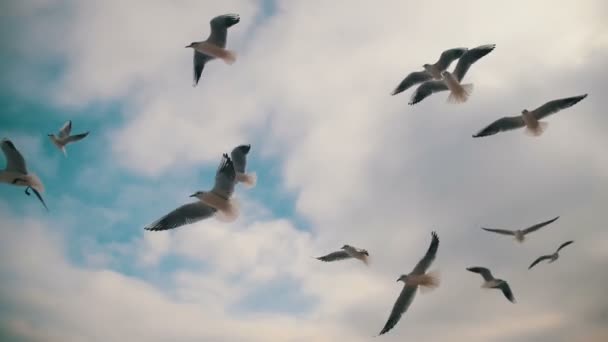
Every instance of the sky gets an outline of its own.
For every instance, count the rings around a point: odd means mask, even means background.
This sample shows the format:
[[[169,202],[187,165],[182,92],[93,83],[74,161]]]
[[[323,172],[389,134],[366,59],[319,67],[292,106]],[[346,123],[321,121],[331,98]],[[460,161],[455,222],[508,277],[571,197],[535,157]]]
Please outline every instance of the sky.
[[[0,336],[2,341],[362,341],[443,340],[483,342],[522,341],[604,341],[608,339],[608,302],[606,298],[608,234],[603,218],[608,198],[607,115],[608,26],[605,21],[608,4],[603,0],[551,1],[373,1],[354,3],[346,0],[100,1],[25,0],[0,3],[0,137],[10,138],[45,184],[48,213],[19,187],[0,185]],[[148,232],[142,228],[190,199],[189,194],[211,187],[221,154],[244,142],[252,145],[248,168],[259,176],[255,189],[236,187],[242,215],[232,224],[210,219],[170,231]],[[496,49],[471,67],[464,81],[476,85],[468,102],[457,105],[446,103],[447,93],[434,95],[415,106],[407,105],[412,89],[393,97],[389,94],[405,75],[435,61],[442,50],[455,47],[473,47],[496,43]],[[377,338],[403,285],[394,281],[412,269],[428,248],[432,231],[439,233],[440,247],[432,268],[441,271],[442,285],[429,293],[419,293],[394,330]],[[550,128],[539,138],[530,138],[520,130],[474,140],[471,135],[499,117],[535,108],[549,100],[589,93],[587,99],[547,119]],[[207,38],[211,18],[226,13],[238,13],[242,20],[228,31],[228,48],[237,52],[237,63],[208,62],[198,86],[192,87],[192,50],[183,46]],[[480,289],[481,277],[464,269],[484,265],[510,284],[518,303],[510,304],[499,291]],[[323,263],[314,259],[348,243],[370,251],[370,267],[356,261]],[[92,131],[85,140],[69,146],[67,159],[47,138],[70,119],[75,133]],[[560,219],[518,244],[512,238],[484,232],[480,227],[519,229],[559,215]],[[538,256],[550,253],[566,240],[573,240],[556,263],[526,268]]]

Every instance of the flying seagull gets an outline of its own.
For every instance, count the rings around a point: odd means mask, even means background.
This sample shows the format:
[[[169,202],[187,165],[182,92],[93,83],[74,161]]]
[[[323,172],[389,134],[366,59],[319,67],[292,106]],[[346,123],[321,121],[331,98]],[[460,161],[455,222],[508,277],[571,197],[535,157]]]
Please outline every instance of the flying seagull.
[[[466,269],[469,271],[480,274],[484,278],[484,283],[482,284],[482,288],[488,288],[500,289],[508,300],[513,303],[515,303],[515,299],[511,290],[507,282],[501,279],[497,279],[493,277],[489,269],[481,267],[471,267]]]
[[[521,115],[515,116],[509,116],[498,119],[474,135],[473,138],[488,136],[507,131],[526,127],[524,131],[527,135],[534,136],[540,136],[546,129],[549,123],[538,121],[563,109],[571,107],[589,95],[587,94],[571,97],[551,101],[531,111],[523,110]]]
[[[177,228],[181,226],[190,224],[214,216],[220,220],[228,222],[232,221],[238,217],[238,208],[235,203],[231,198],[234,191],[235,181],[235,173],[232,161],[225,153],[216,173],[214,188],[210,191],[198,191],[189,197],[196,197],[199,201],[194,202],[181,206],[158,220],[143,228],[146,230],[155,231],[159,231]]]
[[[207,62],[216,58],[223,59],[226,63],[231,64],[233,63],[236,57],[233,52],[225,49],[227,37],[227,29],[240,21],[240,16],[237,14],[228,14],[217,16],[210,21],[211,32],[207,40],[199,42],[193,42],[185,48],[190,47],[194,49],[194,55],[193,59],[194,69],[194,74],[193,86],[197,86],[203,70]]]
[[[54,134],[48,134],[48,135],[55,146],[63,152],[67,158],[67,153],[65,147],[67,144],[81,140],[85,138],[89,133],[89,131],[83,133],[74,135],[70,135],[72,127],[72,120],[68,120],[62,127],[59,131],[57,136]]]
[[[442,74],[443,80],[430,80],[423,83],[416,89],[411,98],[409,104],[413,106],[434,93],[444,91],[450,90],[452,97],[448,97],[448,101],[457,102],[465,102],[473,88],[472,84],[461,85],[462,81],[472,64],[488,54],[495,49],[495,44],[488,44],[467,50],[459,59],[453,72],[443,71]]]
[[[467,48],[454,48],[442,52],[437,62],[433,64],[424,64],[423,66],[424,70],[411,73],[401,81],[401,82],[393,91],[391,95],[399,94],[414,85],[432,79],[442,80],[441,72],[445,70],[450,66],[452,62],[461,57],[467,50]]]
[[[385,325],[379,334],[379,336],[391,330],[398,322],[403,314],[408,308],[412,302],[419,286],[430,289],[435,288],[439,286],[439,278],[437,273],[425,273],[435,258],[438,249],[439,241],[437,234],[432,231],[432,241],[425,255],[408,275],[401,275],[396,281],[404,281],[404,287],[394,305],[390,315]]]
[[[555,261],[559,258],[559,251],[566,246],[567,246],[575,242],[571,240],[566,242],[559,246],[559,247],[555,252],[555,253],[549,255],[545,255],[538,258],[529,266],[529,270],[530,269],[540,262],[544,260],[550,260],[547,262],[551,263]]]
[[[315,258],[325,262],[329,262],[353,258],[360,260],[367,265],[368,263],[368,259],[369,255],[368,251],[364,249],[360,249],[349,245],[344,245],[340,251],[336,251],[323,256]]]
[[[512,235],[515,237],[516,241],[520,242],[520,243],[524,241],[526,235],[539,229],[559,219],[559,216],[544,222],[539,223],[524,229],[520,230],[506,230],[502,229],[482,228],[482,229],[487,231],[505,235]]]
[[[248,154],[251,148],[251,145],[241,145],[234,148],[231,153],[231,157],[233,162],[236,173],[236,181],[244,183],[248,187],[254,187],[257,181],[257,176],[255,172],[246,173],[247,154]]]
[[[24,186],[26,187],[25,191],[26,195],[30,196],[29,190],[31,189],[48,212],[48,209],[40,193],[44,192],[44,186],[38,177],[34,174],[28,172],[24,158],[9,139],[4,138],[1,142],[1,148],[5,156],[7,162],[5,170],[0,170],[0,182],[20,186]]]

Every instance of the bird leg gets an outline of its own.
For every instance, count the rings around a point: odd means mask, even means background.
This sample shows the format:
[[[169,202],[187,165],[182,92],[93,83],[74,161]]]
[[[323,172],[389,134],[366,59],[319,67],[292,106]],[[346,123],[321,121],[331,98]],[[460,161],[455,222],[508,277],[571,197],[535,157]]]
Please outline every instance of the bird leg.
[[[25,194],[29,196],[31,195],[29,191],[30,187],[31,186],[27,186],[25,189]]]

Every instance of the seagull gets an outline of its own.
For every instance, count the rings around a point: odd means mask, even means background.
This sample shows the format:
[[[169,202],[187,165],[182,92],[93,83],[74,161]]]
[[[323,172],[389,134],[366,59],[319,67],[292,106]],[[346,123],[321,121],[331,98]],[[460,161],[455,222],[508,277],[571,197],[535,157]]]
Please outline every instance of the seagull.
[[[65,147],[67,144],[81,140],[85,138],[90,132],[88,131],[84,133],[74,135],[70,135],[72,127],[72,120],[68,120],[62,127],[59,131],[57,136],[54,134],[48,134],[48,135],[55,146],[63,152],[67,158],[67,153]]]
[[[531,111],[523,110],[521,115],[515,116],[509,116],[498,119],[483,129],[472,137],[475,138],[493,135],[502,132],[525,127],[524,131],[527,135],[534,136],[540,136],[546,129],[549,123],[538,121],[544,118],[559,111],[570,107],[587,97],[588,93],[582,95],[559,99],[548,102],[541,106]]]
[[[516,231],[499,229],[483,228],[482,229],[487,231],[505,235],[511,235],[515,236],[516,241],[520,242],[520,243],[524,241],[526,235],[539,229],[559,219],[559,216],[544,222],[539,223],[524,229],[520,230],[514,230]]]
[[[6,167],[4,170],[0,170],[0,182],[20,186],[26,186],[25,193],[30,196],[29,190],[31,189],[48,212],[48,209],[40,193],[44,191],[44,186],[38,177],[34,174],[28,172],[24,158],[9,139],[4,138],[1,142],[1,148],[7,161]]]
[[[234,52],[225,49],[227,37],[227,29],[240,21],[240,16],[237,14],[228,14],[217,16],[210,21],[211,32],[207,40],[199,42],[193,42],[185,48],[191,47],[195,50],[193,59],[194,69],[193,87],[197,85],[201,76],[203,70],[207,62],[216,58],[223,59],[226,63],[231,64],[233,63],[236,57]]]
[[[571,240],[566,242],[559,246],[559,248],[553,254],[549,255],[545,255],[538,258],[529,266],[529,270],[530,269],[540,262],[544,260],[550,260],[547,262],[551,263],[555,261],[559,258],[559,251],[566,246],[567,246],[575,242]]]
[[[153,231],[159,231],[177,228],[181,226],[190,224],[214,216],[220,220],[227,222],[232,221],[238,217],[238,208],[231,198],[234,191],[235,181],[235,173],[232,161],[225,153],[216,173],[214,188],[210,191],[198,191],[189,197],[197,197],[199,201],[183,205],[156,221],[143,228],[146,230]]]
[[[432,79],[442,80],[441,72],[447,69],[453,61],[461,57],[467,50],[467,48],[454,48],[442,52],[437,62],[433,64],[424,64],[423,66],[424,70],[410,73],[407,77],[403,79],[399,85],[394,90],[391,95],[399,94],[414,85]]]
[[[472,84],[460,85],[464,77],[472,64],[488,54],[495,49],[496,44],[488,44],[467,50],[460,58],[452,74],[446,70],[442,72],[443,80],[430,80],[423,83],[416,89],[410,100],[409,105],[416,104],[434,93],[443,91],[450,90],[452,96],[447,98],[449,102],[465,102],[473,88]]]
[[[246,165],[246,158],[251,148],[251,145],[241,145],[234,148],[231,153],[231,157],[233,162],[236,173],[236,181],[243,183],[248,187],[254,187],[257,181],[257,176],[255,172],[245,173]]]
[[[425,255],[408,275],[401,275],[396,281],[404,281],[404,287],[394,305],[390,315],[385,325],[379,334],[379,336],[391,330],[398,322],[403,314],[408,308],[412,302],[419,286],[423,288],[433,289],[439,286],[439,279],[438,274],[433,272],[429,273],[425,273],[435,258],[438,249],[439,241],[437,234],[432,231],[432,241]]]
[[[484,283],[482,284],[482,288],[488,288],[500,289],[508,300],[513,303],[516,302],[512,292],[507,282],[501,279],[495,279],[492,275],[489,269],[481,267],[471,267],[466,269],[469,271],[480,274],[484,278]]]
[[[368,261],[369,254],[367,250],[354,247],[346,244],[342,247],[340,251],[336,251],[331,253],[324,256],[318,257],[316,259],[326,262],[329,262],[353,258],[360,260],[367,265]]]

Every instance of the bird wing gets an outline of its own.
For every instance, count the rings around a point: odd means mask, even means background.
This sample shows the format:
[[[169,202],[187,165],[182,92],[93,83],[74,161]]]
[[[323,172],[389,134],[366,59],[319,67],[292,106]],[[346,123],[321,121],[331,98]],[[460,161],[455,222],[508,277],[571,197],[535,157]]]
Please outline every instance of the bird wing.
[[[530,269],[540,262],[544,260],[551,259],[551,255],[544,255],[538,258],[530,265],[528,269]]]
[[[217,210],[199,201],[186,204],[181,206],[154,222],[145,227],[144,230],[155,231],[159,231],[172,229],[208,218],[214,215]]]
[[[536,224],[523,230],[522,230],[524,234],[527,234],[535,231],[559,219],[559,216],[556,217],[550,220]]]
[[[486,268],[482,267],[471,267],[466,269],[471,272],[480,274],[483,278],[486,281],[490,281],[494,279],[493,275],[492,275],[490,270]]]
[[[27,174],[27,170],[25,161],[23,157],[11,141],[7,139],[3,139],[2,142],[1,147],[7,161],[5,170],[8,171],[15,172],[23,174]]]
[[[535,109],[533,112],[534,117],[538,120],[548,116],[557,112],[563,109],[568,108],[574,105],[586,97],[587,97],[587,94],[583,94],[583,95],[554,100],[550,101]]]
[[[66,143],[75,142],[83,139],[91,132],[87,132],[79,134],[68,136],[66,140],[65,141]]]
[[[510,302],[515,303],[515,299],[513,294],[507,282],[505,281],[503,281],[499,286],[505,296]]]
[[[59,131],[58,136],[60,138],[65,138],[69,136],[71,132],[72,126],[72,121],[70,120],[68,120],[61,128]]]
[[[427,251],[425,255],[418,263],[413,270],[411,274],[424,274],[430,266],[435,259],[439,244],[439,240],[436,232],[432,232],[432,240]]]
[[[568,241],[559,246],[559,247],[556,252],[559,253],[560,250],[565,247],[573,243],[575,241],[571,240],[569,241]]]
[[[466,51],[460,58],[455,68],[453,73],[459,82],[461,82],[471,65],[494,50],[496,44],[489,44],[487,45],[483,45]]]
[[[437,92],[449,90],[447,86],[443,80],[430,80],[432,81],[427,81],[423,83],[417,88],[413,94],[410,99],[409,105],[413,105],[418,103],[427,97]]]
[[[233,194],[235,186],[235,181],[236,175],[233,163],[231,159],[227,154],[223,154],[222,160],[217,170],[215,178],[215,183],[212,192],[223,197],[227,199]]]
[[[214,58],[212,57],[202,53],[195,50],[194,49],[193,64],[193,86],[197,85],[201,77],[204,68],[206,63],[207,62],[212,59]]]
[[[29,188],[34,192],[34,193],[39,200],[47,211],[48,211],[48,208],[39,191],[32,187]]]
[[[210,22],[210,27],[211,31],[207,41],[222,48],[225,48],[227,36],[227,29],[232,26],[236,24],[240,21],[240,16],[237,14],[224,14],[226,15],[215,16]]]
[[[516,129],[521,128],[525,126],[522,116],[512,116],[510,117],[504,117],[497,120],[492,123],[478,132],[477,134],[473,135],[474,138],[488,136],[496,134],[502,132]]]
[[[446,70],[454,60],[460,58],[467,52],[468,48],[452,48],[454,49],[445,50],[440,56],[439,60],[435,63],[435,67],[440,71]]]
[[[482,227],[483,230],[500,234],[507,235],[515,235],[515,233],[514,232],[509,230],[499,229],[486,228]]]
[[[417,72],[413,72],[404,78],[400,83],[393,91],[390,95],[395,95],[400,93],[406,90],[412,86],[416,84],[424,82],[428,80],[432,79],[432,75],[425,71],[421,71]]]
[[[241,173],[245,173],[246,165],[246,157],[250,150],[251,145],[240,145],[233,149],[231,153],[231,157],[234,167],[235,171]]]
[[[398,298],[394,305],[390,315],[385,325],[379,334],[379,336],[391,330],[397,323],[400,319],[403,314],[408,308],[412,302],[415,296],[418,287],[405,285]]]
[[[317,257],[317,259],[325,262],[329,262],[346,259],[351,258],[351,256],[345,251],[336,251],[320,257]]]

